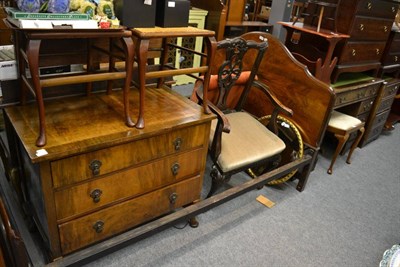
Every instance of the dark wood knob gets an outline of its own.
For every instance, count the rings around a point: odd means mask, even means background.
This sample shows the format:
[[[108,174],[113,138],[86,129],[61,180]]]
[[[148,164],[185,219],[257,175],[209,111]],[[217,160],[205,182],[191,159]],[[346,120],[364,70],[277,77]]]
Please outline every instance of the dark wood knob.
[[[169,200],[171,204],[175,204],[178,197],[178,194],[174,192],[175,193],[173,193],[169,196]]]
[[[182,138],[179,137],[175,139],[173,143],[174,145],[175,151],[179,151],[181,148],[182,142]]]
[[[171,168],[171,170],[174,176],[175,176],[177,175],[180,168],[180,167],[179,163],[174,163]]]
[[[93,200],[94,203],[98,203],[100,201],[100,197],[102,194],[102,190],[98,189],[94,189],[90,194],[90,196]]]
[[[93,228],[96,232],[97,233],[101,233],[103,231],[104,227],[104,222],[100,220],[96,222],[93,226]]]
[[[99,160],[95,159],[91,161],[89,165],[89,169],[91,170],[93,175],[96,176],[100,174],[100,168],[102,164],[103,163]]]

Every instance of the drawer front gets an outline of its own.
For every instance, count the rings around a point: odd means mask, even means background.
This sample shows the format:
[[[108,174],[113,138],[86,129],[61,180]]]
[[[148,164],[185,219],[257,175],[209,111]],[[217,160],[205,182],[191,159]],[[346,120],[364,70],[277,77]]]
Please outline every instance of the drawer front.
[[[174,131],[169,133],[156,136],[121,145],[71,157],[52,162],[51,167],[53,178],[53,186],[56,188],[88,179],[126,168],[168,155],[174,153],[179,152],[198,147],[203,147],[205,142],[205,136],[208,136],[210,123],[200,125]]]
[[[391,96],[383,99],[382,100],[380,104],[379,108],[377,112],[382,112],[382,111],[390,109],[392,104],[394,100],[394,97]]]
[[[393,39],[391,44],[390,47],[390,52],[400,52],[400,35],[396,35],[394,39]]]
[[[131,198],[138,195],[146,193],[177,182],[191,176],[200,175],[200,171],[204,169],[205,159],[204,150],[198,149],[193,151],[167,157],[167,158],[134,168],[130,168],[123,171],[114,173],[98,179],[93,180],[55,192],[55,201],[58,220],[68,219],[68,217],[80,215],[111,204],[116,201],[120,201]]]
[[[390,84],[385,87],[383,93],[382,97],[384,98],[389,96],[393,96],[397,93],[398,89],[399,91],[400,83],[392,83],[394,84]]]
[[[337,96],[335,102],[335,106],[338,106],[337,107],[346,105],[346,104],[358,101],[362,99],[368,98],[376,95],[381,85],[381,83],[377,83],[377,84],[370,85],[365,87],[350,91],[346,92],[338,92],[338,90],[334,90]]]
[[[384,18],[392,20],[395,16],[398,8],[398,4],[393,3],[380,0],[361,0],[357,8],[357,9],[356,13],[359,15]]]
[[[361,17],[355,17],[354,24],[350,34],[352,40],[376,41],[386,41],[388,38],[391,31],[393,21],[391,21]]]
[[[389,111],[384,111],[386,112],[379,113],[376,115],[374,120],[373,121],[372,127],[374,128],[379,125],[383,126],[386,121],[387,118],[389,114]]]
[[[338,64],[351,63],[359,63],[368,61],[369,62],[375,62],[373,61],[379,62],[382,56],[385,46],[385,42],[370,42],[366,43],[354,42],[348,42],[346,46],[344,47]]]
[[[192,202],[199,199],[201,190],[201,182],[200,175],[192,178],[150,193],[128,201],[126,201],[81,218],[59,225],[59,230],[62,253],[64,255],[93,243],[123,232],[133,227],[167,213]]]
[[[368,113],[371,109],[374,103],[374,98],[370,98],[372,99],[368,99],[361,102],[359,108],[357,115],[360,114],[367,113],[368,115]]]
[[[400,64],[400,52],[395,54],[392,53],[387,55],[383,60],[383,65],[386,66],[396,64]]]

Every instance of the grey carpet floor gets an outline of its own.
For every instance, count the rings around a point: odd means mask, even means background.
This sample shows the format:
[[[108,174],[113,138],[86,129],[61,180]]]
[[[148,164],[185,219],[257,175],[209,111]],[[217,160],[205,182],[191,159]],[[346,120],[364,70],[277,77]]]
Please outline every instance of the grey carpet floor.
[[[182,229],[172,227],[150,237],[87,264],[87,266],[266,266],[378,266],[384,251],[400,241],[400,124],[394,131],[383,135],[377,140],[354,152],[352,164],[346,164],[344,156],[338,158],[332,176],[326,173],[330,160],[330,153],[320,154],[316,169],[312,172],[305,190],[300,193],[295,189],[296,183],[291,182],[250,192],[198,216],[200,223],[199,228],[193,229],[188,226]],[[277,204],[270,209],[255,201],[258,195],[264,195]],[[231,186],[249,178],[245,174],[238,174],[230,181]],[[205,176],[205,185],[211,177]]]

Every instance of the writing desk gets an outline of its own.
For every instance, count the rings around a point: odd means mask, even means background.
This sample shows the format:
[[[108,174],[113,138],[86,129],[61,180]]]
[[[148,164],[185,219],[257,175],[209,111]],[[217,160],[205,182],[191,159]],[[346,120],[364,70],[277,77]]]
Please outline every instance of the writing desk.
[[[139,116],[136,125],[137,128],[144,128],[144,100],[146,80],[153,78],[158,78],[157,83],[157,88],[159,88],[163,85],[165,77],[185,74],[197,79],[199,78],[190,74],[197,73],[204,73],[205,82],[204,83],[204,100],[203,104],[205,113],[209,114],[210,112],[207,105],[207,94],[210,76],[209,67],[216,49],[216,41],[214,37],[215,33],[212,31],[190,27],[178,27],[164,28],[157,27],[153,28],[133,28],[132,30],[133,38],[135,39],[136,59],[138,63],[140,102]],[[198,67],[179,69],[167,65],[167,55],[170,47],[172,47],[199,55],[207,59],[201,61],[206,63]],[[150,40],[153,39],[162,39],[162,45],[160,63],[161,65],[160,70],[146,73],[146,67],[148,56]],[[170,43],[168,38],[176,38],[179,37],[203,37],[203,40],[206,46],[205,53],[200,52]]]
[[[132,74],[134,51],[131,31],[127,30],[123,27],[107,29],[71,29],[66,28],[44,29],[21,29],[6,18],[5,23],[14,31],[16,38],[16,43],[15,43],[21,81],[21,103],[25,105],[26,99],[26,94],[28,90],[35,96],[38,108],[40,128],[36,144],[39,147],[46,145],[46,134],[45,111],[42,89],[46,87],[51,87],[70,84],[87,83],[87,92],[90,93],[92,86],[91,82],[102,81],[108,81],[107,93],[110,93],[112,88],[111,80],[121,79],[125,79],[123,90],[125,122],[127,126],[132,127],[135,125],[130,118],[128,96]],[[40,60],[41,45],[42,41],[53,40],[57,39],[84,39],[87,43],[87,71],[73,77],[69,75],[45,77],[40,76],[39,69],[41,65]],[[94,73],[93,59],[91,51],[93,48],[109,56],[109,68],[107,72],[103,73]],[[96,39],[108,39],[110,44],[108,50],[100,47],[95,46],[93,42]],[[115,65],[117,57],[125,62],[125,71],[120,72],[116,72]],[[30,78],[25,71],[29,67]],[[122,48],[117,45],[117,41],[122,43]],[[62,51],[63,47],[55,48]]]

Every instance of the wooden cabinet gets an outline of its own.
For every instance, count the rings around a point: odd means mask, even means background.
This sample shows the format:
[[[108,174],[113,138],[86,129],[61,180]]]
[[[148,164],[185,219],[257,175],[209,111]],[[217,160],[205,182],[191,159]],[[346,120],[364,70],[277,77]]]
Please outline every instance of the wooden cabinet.
[[[337,19],[336,23],[338,32],[342,33],[349,34],[350,38],[345,40],[336,46],[334,55],[338,57],[338,62],[332,74],[331,80],[334,84],[341,73],[348,72],[357,72],[372,71],[375,76],[381,65],[380,61],[384,51],[399,5],[394,1],[366,0],[354,0],[350,1],[341,1],[337,13]]]
[[[5,108],[6,120],[16,137],[11,144],[19,155],[24,183],[24,187],[28,188],[25,200],[39,229],[45,244],[51,261],[99,242],[105,241],[139,225],[199,200],[205,166],[211,120],[214,116],[204,114],[202,107],[169,90],[146,88],[146,109],[147,123],[145,128],[140,130],[126,127],[122,121],[123,111],[120,93],[116,92],[111,95],[96,94],[90,97],[73,97],[49,101],[47,105],[47,123],[48,143],[40,150],[35,144],[35,137],[38,124],[36,117],[31,115],[36,112],[35,105],[15,106]],[[130,99],[134,113],[138,112],[137,102],[138,92],[133,90]]]

